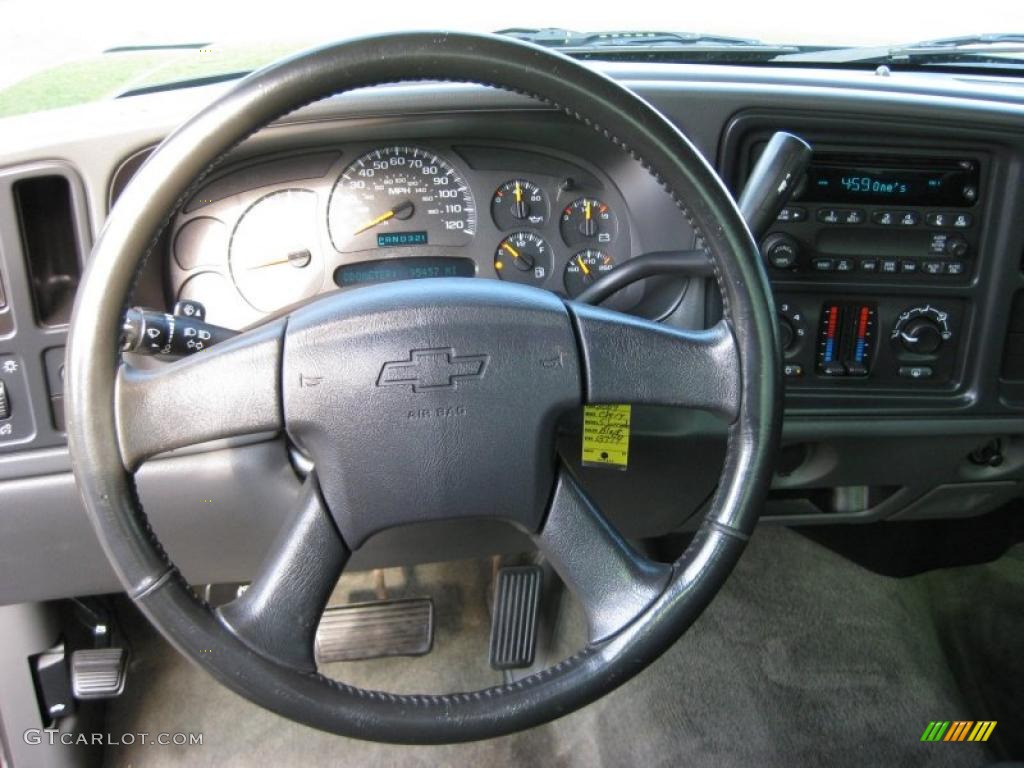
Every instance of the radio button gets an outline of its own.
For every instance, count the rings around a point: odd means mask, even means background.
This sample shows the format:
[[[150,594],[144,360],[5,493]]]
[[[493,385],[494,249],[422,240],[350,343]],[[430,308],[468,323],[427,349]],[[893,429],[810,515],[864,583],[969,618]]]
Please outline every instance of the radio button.
[[[835,261],[835,271],[840,272],[852,272],[855,268],[855,264],[853,260],[848,258],[840,258]]]
[[[839,224],[842,217],[843,211],[839,209],[825,208],[817,209],[816,217],[819,222],[827,224]]]
[[[887,274],[894,274],[898,272],[899,262],[895,259],[882,259],[880,262],[880,272]]]
[[[970,213],[959,213],[954,216],[952,225],[954,228],[963,229],[970,228],[973,223],[973,219]]]
[[[918,270],[918,265],[916,261],[912,260],[902,260],[900,264],[900,269],[901,273],[908,274],[916,273]]]
[[[869,273],[878,273],[878,261],[875,259],[863,259],[860,264],[861,271]]]
[[[857,209],[844,209],[840,211],[842,219],[842,223],[849,225],[859,225],[864,223],[865,219],[865,214],[863,210]]]
[[[971,203],[976,202],[978,195],[977,187],[971,185],[967,185],[963,187],[962,193],[965,200]]]
[[[966,266],[963,261],[950,261],[945,264],[945,274],[953,276],[957,276],[965,274]]]
[[[924,261],[922,264],[923,271],[929,275],[940,275],[943,273],[944,265],[942,262],[936,261]]]
[[[812,265],[814,271],[819,272],[832,272],[835,266],[832,259],[824,258],[818,258],[813,260]]]
[[[807,217],[807,210],[803,207],[786,207],[782,208],[777,217],[777,221],[782,222],[790,222],[797,223],[806,221]]]
[[[914,211],[902,211],[897,213],[898,224],[901,226],[917,226],[920,222],[920,215]]]
[[[927,213],[925,219],[927,225],[931,227],[945,228],[946,227],[952,226],[952,214],[946,213]]]
[[[946,253],[946,246],[950,235],[946,233],[936,233],[931,235],[929,245],[929,253],[939,255]]]
[[[896,222],[896,215],[894,212],[885,210],[872,211],[871,218],[872,223],[883,226],[893,226]]]

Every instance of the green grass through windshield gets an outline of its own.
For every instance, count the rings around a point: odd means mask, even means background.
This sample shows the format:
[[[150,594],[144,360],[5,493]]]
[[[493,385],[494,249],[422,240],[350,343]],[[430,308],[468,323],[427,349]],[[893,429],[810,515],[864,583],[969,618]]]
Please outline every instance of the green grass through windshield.
[[[65,64],[33,75],[0,91],[0,117],[70,106],[97,100],[112,98],[127,90],[212,76],[220,74],[250,71],[300,49],[300,44],[283,45],[179,50],[107,53],[97,58]]]

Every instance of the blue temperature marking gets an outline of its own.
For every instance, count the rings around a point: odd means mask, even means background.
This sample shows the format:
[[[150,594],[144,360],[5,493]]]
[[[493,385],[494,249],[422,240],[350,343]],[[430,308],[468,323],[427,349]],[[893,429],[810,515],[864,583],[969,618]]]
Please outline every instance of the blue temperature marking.
[[[865,350],[865,342],[863,339],[859,339],[856,344],[855,351],[855,362],[863,362]]]
[[[834,344],[834,339],[828,339],[826,343],[825,349],[824,362],[833,362]]]

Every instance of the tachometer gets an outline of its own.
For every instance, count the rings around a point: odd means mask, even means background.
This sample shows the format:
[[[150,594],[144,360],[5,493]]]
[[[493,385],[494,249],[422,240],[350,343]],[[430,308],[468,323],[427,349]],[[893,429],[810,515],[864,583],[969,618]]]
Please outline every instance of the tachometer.
[[[441,246],[459,246],[467,244],[477,231],[477,212],[472,192],[463,177],[447,162],[429,150],[407,146],[392,146],[371,151],[353,161],[335,183],[329,203],[328,218],[331,241],[338,251],[355,251],[388,247],[436,245]]]
[[[254,308],[263,312],[271,312],[314,295],[322,288],[323,269],[317,230],[317,195],[308,189],[284,189],[263,196],[243,213],[232,234],[229,247],[229,265],[231,276],[240,294]]]

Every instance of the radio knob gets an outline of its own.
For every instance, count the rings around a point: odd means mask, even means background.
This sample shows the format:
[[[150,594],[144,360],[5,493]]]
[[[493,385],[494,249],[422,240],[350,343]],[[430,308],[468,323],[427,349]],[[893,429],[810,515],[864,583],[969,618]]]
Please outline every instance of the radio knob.
[[[900,331],[900,342],[906,350],[919,354],[931,354],[937,351],[942,345],[944,340],[942,331],[936,323],[928,318],[920,317],[908,320]]]
[[[953,235],[947,238],[944,249],[947,255],[957,258],[961,258],[967,255],[969,248],[967,241],[961,236]]]
[[[800,244],[796,239],[786,233],[776,232],[768,235],[761,243],[761,252],[767,263],[777,269],[790,269],[796,265],[800,254]]]

